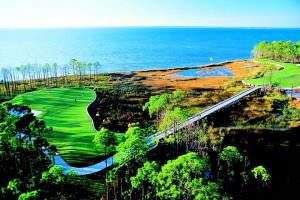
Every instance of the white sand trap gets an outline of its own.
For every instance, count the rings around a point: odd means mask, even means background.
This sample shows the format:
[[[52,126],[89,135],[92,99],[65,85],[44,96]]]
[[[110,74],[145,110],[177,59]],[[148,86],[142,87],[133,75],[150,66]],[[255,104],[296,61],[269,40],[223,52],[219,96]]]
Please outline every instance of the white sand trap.
[[[43,111],[32,110],[31,112],[35,115],[33,116],[37,116],[41,114],[42,112]]]

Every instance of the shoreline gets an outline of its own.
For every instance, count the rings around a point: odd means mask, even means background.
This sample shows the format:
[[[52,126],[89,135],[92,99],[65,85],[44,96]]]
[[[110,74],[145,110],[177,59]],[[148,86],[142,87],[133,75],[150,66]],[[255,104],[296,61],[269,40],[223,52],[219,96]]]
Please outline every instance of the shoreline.
[[[227,84],[235,80],[241,81],[243,86],[254,86],[246,81],[252,77],[261,70],[262,66],[253,59],[249,58],[250,59],[241,59],[229,60],[202,65],[168,68],[162,68],[142,70],[130,71],[116,71],[108,73],[98,73],[92,80],[98,77],[104,76],[107,81],[112,83],[127,80],[133,81],[140,84],[147,86],[156,88],[161,87],[181,87],[182,90],[194,88],[221,88]],[[220,67],[226,67],[233,73],[233,77],[221,76],[193,77],[180,76],[176,76],[176,73],[182,71],[192,69],[208,69],[208,70]],[[48,79],[58,80],[67,78],[68,79],[78,79],[79,75],[72,75],[52,77],[48,77],[45,79],[41,78],[37,79],[31,79],[37,81],[44,81]],[[82,80],[89,79],[90,74],[82,74]],[[31,80],[15,80],[15,83],[25,83]],[[0,85],[3,89],[5,83],[0,81]],[[291,88],[281,88],[287,90],[291,90]],[[96,101],[97,97],[93,100]],[[93,103],[92,101],[90,107]],[[294,87],[295,90],[297,87]]]
[[[160,68],[145,70],[126,71],[117,71],[105,73],[99,73],[102,74],[109,74],[107,75],[114,74],[122,74],[140,72],[155,72],[160,71],[165,72],[175,70],[180,70],[195,69],[199,68],[214,67],[218,67],[223,65],[230,64],[236,62],[244,62],[252,60],[250,59],[237,59],[233,60],[230,60],[219,62],[208,64],[193,66],[178,67],[170,68]]]
[[[236,62],[245,62],[250,60],[252,59],[236,59],[232,60],[226,60],[224,61],[200,65],[202,64],[190,66],[174,67],[166,68],[168,67],[157,67],[157,68],[142,70],[144,69],[138,70],[118,71],[105,72],[101,72],[96,75],[106,75],[123,74],[127,75],[126,74],[142,72],[155,72],[160,71],[165,72],[175,70],[180,70],[193,69],[211,67],[218,67],[222,65],[228,64]],[[59,75],[56,77],[52,76],[46,77],[49,78],[57,78],[73,76],[79,76],[77,75],[73,75],[69,74],[65,76],[63,75]],[[23,79],[20,78],[20,79],[14,81],[29,81],[29,79]],[[35,79],[31,79],[34,80],[43,80],[43,78],[37,78]],[[5,83],[3,80],[0,80],[0,85]],[[82,76],[89,76],[88,72]],[[13,66],[11,69],[15,69]],[[2,68],[5,69],[5,67]]]

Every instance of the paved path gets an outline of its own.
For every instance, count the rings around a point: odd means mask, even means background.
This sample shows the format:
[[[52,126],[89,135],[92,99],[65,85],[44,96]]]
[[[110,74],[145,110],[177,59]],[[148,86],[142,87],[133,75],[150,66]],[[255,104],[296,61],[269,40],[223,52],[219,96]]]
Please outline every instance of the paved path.
[[[189,126],[202,119],[208,116],[217,111],[218,111],[235,103],[241,99],[246,96],[262,89],[262,85],[257,87],[254,87],[246,90],[225,100],[206,109],[197,114],[190,117],[187,120],[180,124],[178,124],[176,129],[179,130]],[[61,156],[58,154],[54,156],[54,164],[58,166],[62,166],[64,169],[64,173],[68,173],[69,171],[73,170],[79,175],[87,175],[95,173],[103,170],[113,165],[113,156],[110,157],[96,164],[86,167],[79,168],[70,166],[69,164],[65,162]],[[158,144],[156,141],[175,133],[174,128],[169,128],[169,129],[162,131],[152,135],[147,138],[147,143],[149,146],[152,145],[149,150],[154,149]],[[47,155],[49,154],[48,150],[44,147],[43,152]]]

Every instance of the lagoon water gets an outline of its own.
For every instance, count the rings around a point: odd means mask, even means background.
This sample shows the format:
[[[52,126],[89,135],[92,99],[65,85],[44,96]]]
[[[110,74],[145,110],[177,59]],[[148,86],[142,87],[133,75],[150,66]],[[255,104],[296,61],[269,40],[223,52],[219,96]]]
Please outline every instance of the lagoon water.
[[[225,67],[221,67],[209,69],[188,69],[175,73],[174,75],[178,76],[196,78],[214,77],[222,76],[233,77],[233,72],[232,74],[231,70],[224,66]]]
[[[235,59],[245,59],[250,57],[253,45],[263,40],[269,41],[276,40],[288,40],[295,41],[300,40],[300,29],[261,29],[239,28],[166,28],[160,27],[144,28],[89,28],[67,29],[0,29],[0,67],[16,66],[29,63],[36,63],[40,64],[57,62],[61,65],[68,63],[71,58],[76,58],[84,62],[99,61],[102,65],[102,70],[107,72],[116,71],[125,71],[193,66],[211,63],[208,58],[213,57],[213,62],[218,62]]]

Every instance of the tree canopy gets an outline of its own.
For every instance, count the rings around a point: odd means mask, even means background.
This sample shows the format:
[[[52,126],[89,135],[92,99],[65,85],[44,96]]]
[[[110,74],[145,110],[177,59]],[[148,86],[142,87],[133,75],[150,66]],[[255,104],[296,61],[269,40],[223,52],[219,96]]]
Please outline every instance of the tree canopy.
[[[255,178],[255,179],[264,183],[267,183],[270,179],[271,176],[270,175],[266,168],[262,166],[258,166],[254,168],[251,171],[251,172]]]
[[[192,181],[196,177],[203,176],[205,171],[209,169],[208,162],[205,158],[201,158],[195,153],[191,152],[181,156],[174,160],[169,160],[161,169],[156,178],[156,188],[158,197],[165,199],[177,199],[181,196],[185,195],[188,191],[184,188],[187,188],[187,184]]]
[[[101,128],[101,130],[95,134],[93,141],[95,145],[103,145],[105,147],[105,151],[107,151],[107,148],[110,151],[114,151],[114,148],[117,143],[117,140],[115,135],[114,132],[111,131],[105,128]]]
[[[180,90],[177,90],[170,94],[165,93],[160,95],[151,96],[148,102],[143,106],[143,110],[148,110],[150,116],[152,117],[154,113],[155,114],[159,115],[159,112],[164,111],[164,112],[168,109],[172,109],[176,104],[185,98],[185,94],[184,92]]]
[[[275,41],[269,42],[263,41],[261,42],[255,46],[252,52],[254,57],[257,58],[265,58],[286,62],[299,62],[300,60],[300,41],[294,43],[290,41]]]
[[[142,131],[140,127],[130,127],[125,134],[125,141],[120,143],[116,148],[117,152],[115,155],[115,159],[116,163],[121,164],[122,164],[131,160],[142,160],[145,156],[148,149],[148,144],[147,146],[146,140],[142,133]]]
[[[188,113],[182,109],[178,107],[177,107],[173,109],[175,110],[168,110],[165,114],[164,118],[161,121],[159,127],[160,130],[163,130],[168,128],[173,125],[175,125],[183,121],[188,117]],[[175,126],[174,128],[176,128]]]
[[[152,186],[146,188],[148,193],[152,195],[153,194],[161,199],[220,199],[221,196],[219,183],[214,182],[210,180],[205,176],[206,172],[210,170],[210,166],[208,160],[199,156],[195,152],[191,152],[181,156],[174,160],[169,160],[166,164],[162,166],[160,171],[157,162],[146,162],[142,167],[138,169],[137,175],[131,178],[131,184],[134,189],[143,188],[145,186]]]
[[[242,161],[243,157],[239,152],[237,148],[234,146],[228,146],[223,149],[223,150],[219,155],[219,157],[220,159],[229,163],[239,162]]]

